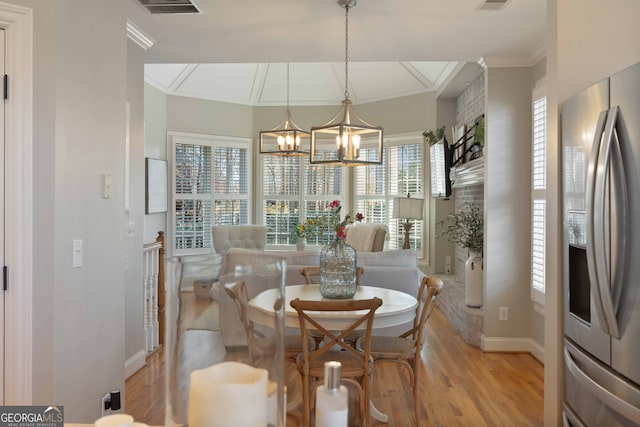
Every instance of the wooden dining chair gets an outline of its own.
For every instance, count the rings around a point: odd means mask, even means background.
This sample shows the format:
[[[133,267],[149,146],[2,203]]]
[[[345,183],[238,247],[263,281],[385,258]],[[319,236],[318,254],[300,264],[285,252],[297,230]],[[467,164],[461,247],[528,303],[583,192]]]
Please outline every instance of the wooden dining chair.
[[[312,266],[310,267],[305,267],[300,269],[300,274],[305,278],[306,284],[320,284],[320,266]],[[356,331],[344,339],[347,342],[354,346],[357,339],[362,336],[362,331]],[[317,348],[324,339],[323,335],[316,331],[310,331],[310,335],[314,340],[316,344]],[[364,272],[364,267],[356,267],[356,287],[360,286],[360,277]]]
[[[382,300],[378,298],[363,300],[332,300],[310,301],[295,299],[289,304],[297,311],[302,337],[304,343],[312,330],[320,332],[325,338],[323,345],[313,352],[304,347],[298,359],[298,369],[302,375],[303,385],[303,427],[309,427],[311,422],[311,408],[317,388],[322,382],[324,374],[324,363],[328,361],[339,361],[342,365],[341,372],[344,382],[352,383],[359,392],[359,407],[361,416],[366,426],[371,426],[370,413],[370,380],[373,367],[373,362],[369,350],[369,343],[375,311],[382,305]],[[327,330],[317,318],[319,312],[337,312],[361,310],[366,311],[355,317],[344,330],[339,332]],[[359,353],[343,339],[362,325],[366,328],[363,338],[363,349]],[[313,378],[314,383],[311,389],[311,382]]]
[[[263,359],[272,359],[275,354],[275,336],[265,336],[254,328],[253,322],[249,319],[248,312],[248,294],[245,282],[239,281],[225,284],[224,289],[234,302],[237,308],[246,336],[249,356],[254,365],[258,366]],[[307,349],[311,350],[315,349],[315,343],[310,337],[303,341],[299,335],[284,335],[284,357],[294,363],[297,363],[297,356],[302,353],[303,342],[307,342]]]
[[[390,361],[399,363],[407,368],[410,378],[410,384],[413,391],[415,420],[417,426],[419,422],[419,396],[420,354],[424,344],[426,323],[431,314],[435,301],[443,286],[442,280],[429,276],[422,279],[418,295],[418,302],[412,328],[397,337],[391,336],[371,336],[369,343],[362,339],[358,339],[356,343],[356,349],[364,354],[366,351],[367,343],[370,347],[370,353],[375,361]]]

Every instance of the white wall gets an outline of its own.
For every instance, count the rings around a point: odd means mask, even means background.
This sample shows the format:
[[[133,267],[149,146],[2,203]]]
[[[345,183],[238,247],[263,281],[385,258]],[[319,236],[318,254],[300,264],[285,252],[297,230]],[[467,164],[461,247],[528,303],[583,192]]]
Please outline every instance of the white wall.
[[[125,0],[107,2],[60,0],[43,2],[39,0],[12,0],[34,10],[34,181],[33,382],[33,404],[64,404],[66,422],[92,422],[100,416],[100,396],[113,389],[124,389],[124,346],[124,208],[123,185],[126,71],[126,35]],[[82,239],[84,244],[83,267],[71,269],[72,239]],[[113,175],[113,191],[111,199],[100,198],[100,177],[102,173]]]
[[[637,20],[640,15],[640,2],[633,0],[614,0],[605,2],[597,0],[565,0],[557,2],[558,38],[558,100],[560,104],[573,94],[609,75],[640,61],[640,27]]]
[[[125,222],[132,224],[133,236],[127,236],[125,243],[125,256],[126,260],[125,277],[125,357],[128,376],[144,365],[143,302],[143,265],[142,248],[144,244],[144,203],[145,199],[144,134],[144,50],[134,42],[127,40],[127,100],[130,108],[129,141],[129,209],[125,216]]]
[[[144,156],[150,158],[166,160],[167,156],[166,141],[167,143],[167,95],[151,86],[145,83],[144,88]],[[149,243],[155,241],[159,231],[166,231],[166,213],[155,213],[144,215],[144,243]]]
[[[499,338],[529,337],[530,331],[529,309],[531,304],[529,286],[530,244],[530,216],[531,102],[531,72],[529,67],[513,68],[495,68],[489,67],[486,72],[486,127],[484,204],[485,214],[485,257],[484,280],[485,286],[484,337]],[[509,321],[498,321],[499,307],[509,307]]]

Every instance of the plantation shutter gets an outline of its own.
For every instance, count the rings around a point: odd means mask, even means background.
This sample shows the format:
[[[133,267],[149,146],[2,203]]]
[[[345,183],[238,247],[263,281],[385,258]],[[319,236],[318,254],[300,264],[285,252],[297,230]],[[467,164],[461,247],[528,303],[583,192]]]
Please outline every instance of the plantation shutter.
[[[546,241],[546,171],[547,158],[546,154],[547,142],[547,102],[543,83],[538,82],[532,94],[532,185],[531,242],[531,293],[533,301],[541,308],[544,304],[545,283]]]
[[[379,222],[387,225],[388,233],[388,249],[402,249],[404,238],[403,219],[392,218],[393,206],[393,198],[398,197],[405,197],[410,192],[412,197],[423,198],[423,141],[420,136],[397,142],[391,141],[385,142],[383,164],[379,166],[371,166],[356,168],[355,196],[357,212],[363,213],[365,217],[365,222]],[[411,247],[417,252],[419,256],[423,255],[423,221],[413,221],[413,225],[410,235]]]
[[[211,248],[211,204],[212,194],[211,183],[212,159],[211,146],[181,143],[175,143],[175,187],[174,191],[175,227],[175,250]]]

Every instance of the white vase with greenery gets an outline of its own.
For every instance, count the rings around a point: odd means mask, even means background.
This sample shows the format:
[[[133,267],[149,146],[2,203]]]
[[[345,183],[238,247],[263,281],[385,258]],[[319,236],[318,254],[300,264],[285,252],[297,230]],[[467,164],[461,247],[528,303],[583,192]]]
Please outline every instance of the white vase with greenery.
[[[448,240],[469,250],[469,256],[465,264],[465,304],[470,307],[478,308],[483,305],[483,259],[482,255],[483,247],[483,212],[479,203],[465,203],[459,211],[449,214],[445,220],[441,221],[438,225],[442,228],[438,236],[446,236]]]

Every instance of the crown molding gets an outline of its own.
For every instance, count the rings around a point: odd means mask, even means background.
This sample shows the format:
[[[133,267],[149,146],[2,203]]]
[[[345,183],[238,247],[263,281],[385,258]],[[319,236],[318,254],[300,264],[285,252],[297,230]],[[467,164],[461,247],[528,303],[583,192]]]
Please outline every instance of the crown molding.
[[[534,65],[546,56],[547,47],[545,40],[535,47],[530,55],[526,57],[481,57],[477,62],[486,69],[487,68],[526,67],[530,67]]]
[[[531,56],[530,57],[532,64],[533,65],[534,65],[542,59],[546,57],[547,53],[547,46],[546,41],[547,40],[543,41],[535,47]]]
[[[147,50],[155,44],[155,40],[138,28],[129,20],[127,20],[127,37],[141,47],[142,49]]]

